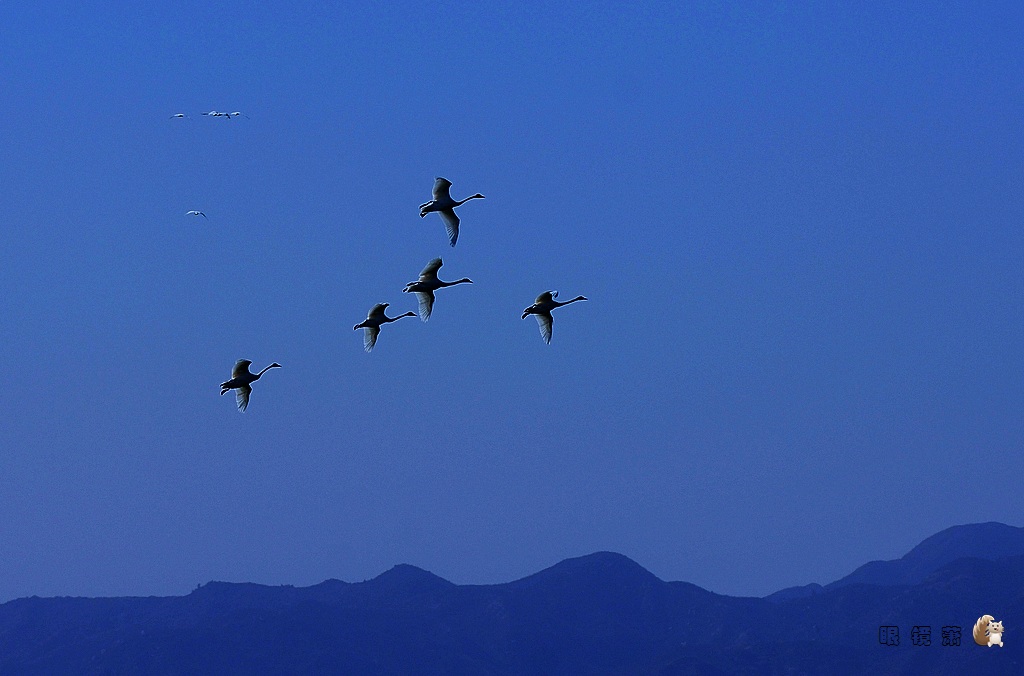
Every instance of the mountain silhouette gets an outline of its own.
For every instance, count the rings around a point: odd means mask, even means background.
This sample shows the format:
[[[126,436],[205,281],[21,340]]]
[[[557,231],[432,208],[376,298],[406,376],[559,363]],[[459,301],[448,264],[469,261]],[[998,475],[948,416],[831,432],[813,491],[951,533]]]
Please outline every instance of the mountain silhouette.
[[[447,589],[454,586],[451,582],[422,569],[408,564],[399,564],[366,583],[368,587],[374,588],[378,593],[397,594],[424,594]]]
[[[954,526],[927,538],[900,559],[885,561],[874,561],[864,564],[848,575],[825,586],[816,583],[784,589],[765,597],[773,602],[813,596],[827,589],[834,589],[853,584],[866,584],[886,586],[920,584],[930,575],[944,566],[962,558],[975,558],[993,561],[1005,557],[1024,555],[1024,529],[996,522]]]
[[[905,674],[1024,673],[1024,529],[989,523],[952,527],[929,538],[896,561],[870,563],[834,583],[781,590],[763,599],[721,596],[686,582],[665,582],[622,554],[600,552],[564,561],[516,581],[491,585],[456,585],[416,566],[398,565],[371,580],[353,583],[331,580],[305,588],[211,581],[182,597],[70,598],[22,598],[0,605],[0,673],[283,674],[840,674],[885,673]],[[982,614],[992,614],[1006,626],[1003,648],[979,647],[970,638],[974,621]],[[879,626],[898,627],[899,646],[879,643]],[[912,627],[930,626],[931,646],[913,645]],[[942,646],[943,628],[960,627],[959,646]]]
[[[860,583],[883,585],[916,584],[921,582],[930,574],[941,567],[958,559],[971,557],[992,560],[1006,557],[1024,555],[1024,528],[1018,528],[995,522],[956,526],[944,530],[924,540],[900,559],[889,561],[874,561],[861,566],[849,575],[826,586],[831,588]]]

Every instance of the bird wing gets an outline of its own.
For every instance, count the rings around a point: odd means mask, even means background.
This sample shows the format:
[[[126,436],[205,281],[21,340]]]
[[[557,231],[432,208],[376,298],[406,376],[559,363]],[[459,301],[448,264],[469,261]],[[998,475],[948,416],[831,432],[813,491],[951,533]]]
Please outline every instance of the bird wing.
[[[534,313],[539,326],[540,333],[545,343],[550,344],[552,335],[552,329],[553,323],[551,313]]]
[[[364,327],[364,350],[369,353],[373,348],[380,332],[380,328],[375,326],[371,326],[369,327]]]
[[[442,259],[438,257],[431,260],[428,263],[420,273],[420,280],[425,279],[436,278],[436,274],[437,272],[443,264]]]
[[[252,390],[251,386],[247,384],[244,384],[236,388],[236,401],[239,412],[244,412],[247,408]]]
[[[434,295],[432,291],[418,291],[416,293],[419,304],[419,315],[425,323],[430,316],[432,311],[432,307],[435,299]]]
[[[385,315],[385,311],[387,304],[382,303],[378,303],[371,308],[367,316],[368,319],[374,318]]]
[[[451,246],[455,247],[458,237],[460,220],[453,210],[448,209],[438,211],[439,214],[444,221],[446,226],[447,233],[449,237]]]
[[[535,301],[535,304],[551,303],[553,299],[552,291],[545,291],[538,296]]]
[[[232,379],[251,373],[248,368],[252,363],[250,360],[242,359],[237,361],[232,370]]]
[[[432,190],[432,195],[434,200],[446,200],[451,201],[450,190],[452,183],[443,177],[437,177]]]

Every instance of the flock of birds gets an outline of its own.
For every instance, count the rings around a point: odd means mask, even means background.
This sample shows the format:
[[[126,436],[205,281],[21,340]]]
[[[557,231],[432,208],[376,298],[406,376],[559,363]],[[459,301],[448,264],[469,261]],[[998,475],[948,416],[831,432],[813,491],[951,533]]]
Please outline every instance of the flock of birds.
[[[450,245],[455,247],[459,234],[460,220],[454,209],[473,199],[483,199],[484,195],[477,193],[457,202],[450,195],[451,181],[442,177],[436,177],[432,192],[432,199],[420,205],[420,218],[432,212],[438,213],[445,225]],[[435,300],[435,290],[459,284],[474,282],[467,278],[446,282],[439,279],[438,271],[443,265],[443,260],[439,257],[430,260],[421,272],[418,279],[407,283],[402,292],[415,293],[418,299],[419,315],[423,323],[429,319]],[[251,360],[241,359],[234,365],[230,379],[221,384],[221,395],[235,389],[238,410],[243,413],[247,408],[252,390],[251,384],[272,368],[281,368],[280,364],[275,362],[256,373],[250,371]],[[581,295],[564,302],[557,300],[558,291],[545,291],[536,298],[533,304],[523,310],[522,319],[532,314],[536,317],[541,335],[545,343],[550,344],[552,336],[552,310],[575,302],[589,300]],[[392,317],[385,315],[390,303],[377,303],[370,310],[365,320],[355,325],[352,330],[364,329],[364,350],[369,353],[374,348],[382,326],[406,317],[416,317],[416,313],[411,311]],[[201,115],[212,117],[223,117],[244,116],[241,112],[228,113],[212,110]],[[188,210],[185,215],[207,218],[206,214],[199,210]],[[169,117],[181,119],[189,117],[183,113],[177,113]]]

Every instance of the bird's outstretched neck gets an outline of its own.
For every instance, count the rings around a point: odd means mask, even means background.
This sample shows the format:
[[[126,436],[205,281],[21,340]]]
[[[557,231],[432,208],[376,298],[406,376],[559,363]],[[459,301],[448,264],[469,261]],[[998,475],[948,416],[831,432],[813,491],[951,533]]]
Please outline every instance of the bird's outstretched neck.
[[[585,301],[589,299],[581,295],[568,301],[562,302],[556,302],[556,306],[562,306],[573,303],[579,301]]]
[[[275,362],[268,366],[263,369],[256,374],[257,379],[263,375],[266,372],[272,368],[281,367],[281,365]]]
[[[459,206],[472,199],[479,198],[485,198],[485,196],[478,193],[468,197],[462,200],[455,203],[455,206]]]

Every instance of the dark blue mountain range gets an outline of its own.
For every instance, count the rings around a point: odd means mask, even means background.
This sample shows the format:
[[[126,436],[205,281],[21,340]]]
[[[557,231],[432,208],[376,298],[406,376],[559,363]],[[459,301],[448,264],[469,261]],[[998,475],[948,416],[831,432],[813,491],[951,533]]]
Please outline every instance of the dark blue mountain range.
[[[354,584],[333,580],[303,588],[210,582],[184,597],[70,598],[24,598],[0,605],[0,674],[865,674],[1023,674],[1024,666],[1024,528],[989,523],[953,527],[928,538],[899,560],[868,563],[837,582],[782,590],[763,599],[721,596],[687,583],[662,581],[623,555],[603,552],[568,560],[520,580],[500,585],[455,585],[415,566],[399,565],[369,581]],[[993,614],[1006,628],[1003,648],[977,646],[970,635],[975,621],[981,614]],[[881,644],[879,626],[896,627],[900,645]],[[945,626],[947,641],[959,634],[959,645],[942,645]],[[922,645],[926,633],[913,627],[930,627],[930,645]],[[881,636],[895,638],[890,628]]]

